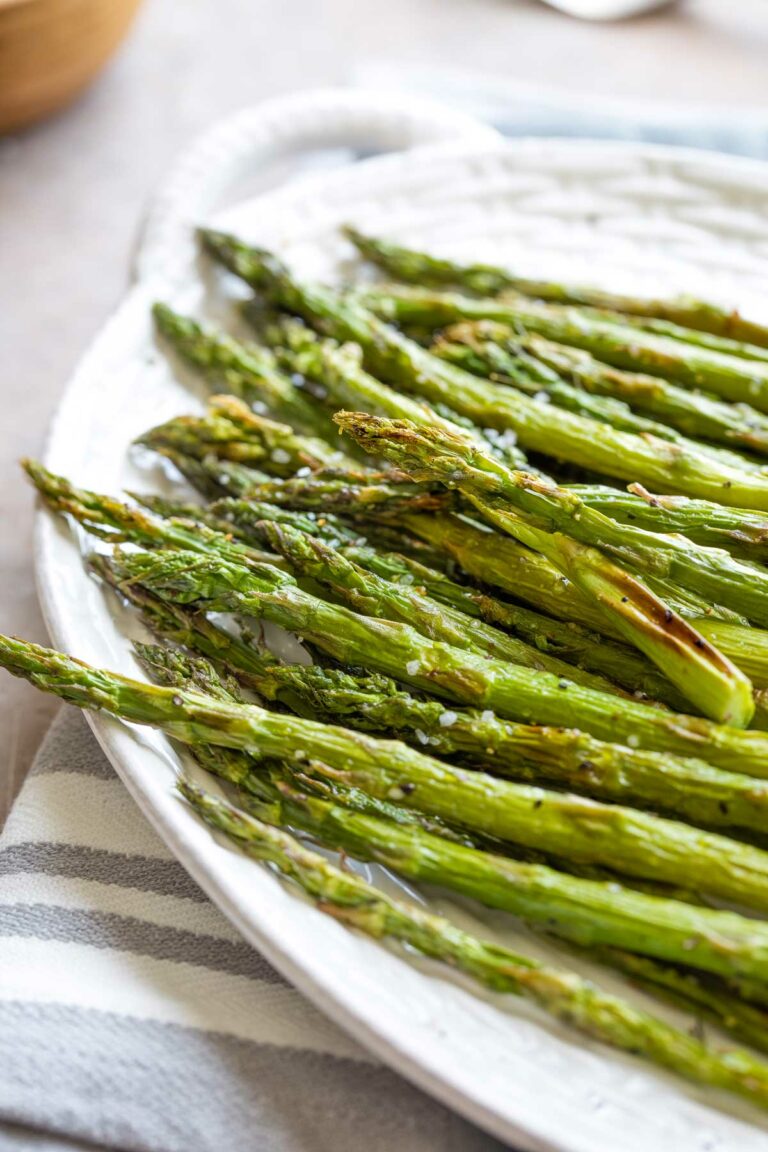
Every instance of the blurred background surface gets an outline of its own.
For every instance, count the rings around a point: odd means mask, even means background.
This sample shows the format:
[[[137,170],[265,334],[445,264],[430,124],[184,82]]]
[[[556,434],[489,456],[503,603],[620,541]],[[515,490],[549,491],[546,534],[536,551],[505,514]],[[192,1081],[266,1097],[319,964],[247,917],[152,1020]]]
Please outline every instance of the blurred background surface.
[[[532,0],[145,0],[126,43],[95,85],[65,111],[23,132],[0,139],[0,345],[3,354],[0,429],[0,630],[46,641],[34,590],[32,563],[32,495],[19,474],[17,458],[41,453],[48,422],[76,360],[128,287],[132,245],[144,205],[173,158],[217,118],[248,104],[302,87],[363,81],[419,87],[467,101],[496,81],[524,82],[544,96],[551,86],[590,99],[590,115],[615,113],[618,98],[659,102],[663,118],[670,102],[726,125],[768,123],[768,3],[764,0],[690,0],[620,24],[581,23]],[[28,766],[56,704],[24,684],[4,679],[0,701],[0,745],[6,752],[0,771],[0,822]]]

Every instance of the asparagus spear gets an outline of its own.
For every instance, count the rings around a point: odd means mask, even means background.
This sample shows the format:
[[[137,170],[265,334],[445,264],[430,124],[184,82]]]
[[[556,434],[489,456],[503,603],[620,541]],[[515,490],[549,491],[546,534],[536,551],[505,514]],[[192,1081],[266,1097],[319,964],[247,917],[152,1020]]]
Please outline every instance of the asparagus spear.
[[[650,533],[632,524],[619,524],[583,503],[574,490],[545,485],[540,479],[507,469],[457,436],[451,437],[439,430],[390,421],[342,414],[336,417],[342,428],[350,428],[355,439],[370,451],[384,453],[400,467],[405,467],[415,478],[432,481],[442,479],[483,502],[482,514],[489,516],[486,496],[501,497],[517,508],[585,544],[597,544],[602,551],[637,572],[665,577],[668,581],[718,602],[759,624],[768,624],[768,572],[758,566],[739,560],[722,550],[697,545],[679,536]],[[388,448],[382,442],[390,433],[397,441]],[[546,547],[538,547],[546,555]],[[494,511],[492,520],[499,520]]]
[[[534,337],[524,342],[525,347],[545,364],[563,375],[584,390],[626,401],[633,408],[673,425],[687,436],[702,438],[763,454],[768,450],[768,417],[746,404],[727,404],[706,393],[688,391],[659,377],[623,371],[601,363],[588,353]]]
[[[442,361],[380,320],[357,302],[317,285],[299,284],[273,255],[241,244],[235,238],[206,230],[201,235],[208,252],[258,290],[266,291],[279,305],[302,316],[315,327],[340,340],[357,342],[362,348],[366,368],[394,384],[427,399],[433,406],[442,403],[480,427],[514,432],[522,447],[632,482],[640,482],[658,490],[673,489],[684,494],[743,507],[768,508],[768,477],[713,463],[710,453],[695,453],[677,444],[632,435],[541,403],[513,389],[490,385]]]
[[[746,732],[597,692],[545,673],[482,657],[440,642],[427,640],[408,625],[360,616],[343,607],[325,602],[300,589],[286,574],[266,565],[260,570],[237,568],[214,559],[183,552],[118,554],[113,562],[117,579],[123,587],[136,581],[155,594],[177,603],[195,604],[210,611],[233,611],[271,621],[299,634],[335,660],[385,673],[426,692],[496,713],[519,722],[575,726],[601,739],[686,756],[702,756],[711,764],[757,776],[768,775],[768,737],[758,731]]]
[[[608,319],[571,306],[539,303],[524,297],[511,296],[500,299],[477,299],[456,294],[386,285],[359,292],[358,297],[361,303],[388,321],[441,328],[462,320],[492,320],[538,334],[554,341],[586,350],[602,360],[621,368],[664,376],[692,388],[700,388],[731,401],[744,402],[764,412],[768,407],[768,362],[748,359],[643,330],[622,322],[621,318]]]
[[[348,603],[351,608],[368,616],[401,621],[412,626],[423,635],[481,655],[487,655],[532,669],[541,670],[612,695],[625,695],[604,677],[578,669],[484,622],[471,619],[464,614],[408,587],[392,583],[362,568],[313,536],[284,524],[265,522],[263,526],[265,535],[273,549],[287,561],[295,575],[311,578]]]
[[[433,511],[448,508],[455,503],[455,498],[440,485],[425,485],[406,482],[403,476],[372,473],[369,478],[363,473],[351,474],[348,479],[327,477],[322,474],[281,480],[270,479],[252,485],[243,493],[248,502],[264,503],[299,511],[310,511],[320,508],[324,513],[331,512],[362,516],[370,512],[385,516],[393,516],[405,511]]]
[[[418,827],[467,846],[497,853],[530,863],[544,863],[573,874],[595,880],[615,880],[615,873],[589,864],[566,862],[531,848],[512,847],[494,837],[469,833],[461,827],[348,786],[310,776],[297,770],[290,758],[279,764],[270,762],[268,780],[257,766],[257,761],[246,753],[211,745],[192,745],[191,752],[203,766],[263,799],[274,801],[281,794],[275,791],[276,784],[291,780],[314,795],[363,813]],[[363,677],[312,665],[292,666],[278,665],[274,661],[264,663],[263,683],[268,686],[264,694],[271,698],[279,698],[295,709],[297,696],[311,699],[311,711],[298,713],[318,720],[317,708],[320,698],[346,700],[336,711],[342,713],[351,706],[351,698],[355,696],[362,700],[366,690],[376,692],[388,683],[394,696],[401,692],[395,684],[384,677]],[[238,685],[225,670],[226,664],[187,654],[177,647],[134,643],[133,647],[142,665],[155,682],[203,692],[226,701],[243,702]],[[634,879],[634,889],[699,905],[703,899],[679,887]]]
[[[215,499],[228,494],[239,495],[255,484],[270,479],[268,473],[237,462],[218,458],[213,452],[205,453],[203,448],[198,450],[204,453],[196,456],[177,448],[167,443],[154,445],[153,450],[171,463],[184,479],[207,499]]]
[[[768,1070],[749,1052],[713,1050],[689,1035],[597,988],[569,971],[542,964],[495,944],[483,942],[419,907],[385,895],[356,874],[341,870],[281,830],[216,798],[182,779],[178,785],[185,798],[211,826],[233,839],[248,856],[269,862],[298,885],[320,910],[343,923],[377,939],[393,939],[445,963],[493,991],[522,996],[587,1035],[619,1049],[643,1056],[698,1083],[733,1091],[764,1107],[768,1101]]]
[[[277,702],[305,717],[344,724],[365,731],[389,735],[427,748],[439,756],[451,756],[499,775],[535,783],[546,780],[573,791],[603,799],[648,807],[706,826],[764,830],[768,793],[753,777],[719,770],[699,761],[605,743],[575,730],[512,723],[500,720],[490,711],[454,709],[449,726],[444,724],[445,705],[434,699],[418,699],[385,675],[352,673],[319,665],[278,664],[268,651],[256,651],[200,614],[156,599],[134,584],[119,590],[138,606],[147,625],[158,635],[202,652],[218,666],[226,668],[266,700]],[[100,557],[100,572],[111,582],[110,566]],[[158,658],[152,662],[153,675],[158,675]],[[173,671],[179,671],[180,657],[176,654]],[[140,649],[145,666],[148,647]],[[165,676],[162,683],[180,683]]]
[[[549,402],[562,409],[593,420],[608,424],[621,431],[652,436],[674,442],[684,442],[674,429],[648,417],[635,413],[627,403],[608,395],[594,394],[567,381],[543,364],[538,364],[521,347],[512,352],[513,332],[505,326],[482,321],[455,325],[443,333],[430,345],[430,351],[437,357],[470,373],[498,384],[510,385],[542,402]],[[706,446],[699,444],[689,446],[698,452],[703,452]],[[493,339],[486,335],[486,326],[495,330]],[[741,461],[731,459],[727,463],[741,467]]]
[[[587,352],[533,336],[523,336],[507,326],[490,320],[456,324],[440,335],[431,349],[435,354],[468,371],[501,384],[510,384],[534,396],[546,397],[557,406],[610,424],[618,428],[667,439],[699,452],[710,452],[718,461],[741,469],[758,470],[760,466],[737,452],[701,443],[701,439],[748,452],[764,453],[768,447],[768,417],[746,404],[728,404],[709,394],[689,391],[660,377],[624,371],[598,361]]]
[[[122,585],[110,559],[103,555],[93,555],[88,564],[99,578],[139,610],[142,621],[154,635],[203,655],[217,667],[224,669],[246,687],[259,692],[262,684],[268,685],[272,683],[268,670],[279,667],[277,660],[265,646],[252,644],[246,633],[238,637],[208,618],[204,613],[163,600],[137,584]],[[299,695],[291,693],[291,685],[286,683],[284,693],[280,698],[285,705],[299,711],[307,693]]]
[[[208,505],[199,505],[171,500],[154,494],[132,493],[133,498],[159,516],[169,519],[184,519],[198,522],[228,534],[250,545],[260,545],[263,541],[263,533],[259,527],[265,520],[284,523],[314,535],[338,547],[362,544],[366,539],[354,525],[344,522],[337,515],[309,510],[305,512],[284,508],[278,505],[231,497],[219,499]]]
[[[371,759],[365,766],[349,761],[340,767],[318,761],[309,765],[310,774],[359,789],[375,797],[405,803],[409,807],[451,823],[459,823],[473,833],[542,850],[560,858],[599,865],[621,873],[664,883],[675,883],[760,910],[767,908],[768,853],[720,835],[633,809],[501,779],[424,757],[403,768],[392,758],[384,765]]]
[[[615,638],[621,638],[621,634],[607,617],[544,557],[525,548],[509,537],[491,532],[456,516],[414,516],[403,517],[404,526],[437,550],[445,553],[468,575],[517,597],[548,614],[564,620],[579,623]],[[690,614],[685,608],[679,609],[694,620],[697,629],[750,676],[759,687],[768,683],[768,632],[716,617],[713,611],[707,615],[704,605]]]
[[[139,662],[156,683],[204,693],[226,702],[244,703],[238,682],[220,671],[218,667],[205,658],[188,655],[178,648],[136,642],[133,646]],[[241,786],[252,796],[275,803],[281,797],[271,776],[292,775],[287,764],[272,765],[266,778],[255,758],[250,754],[215,745],[193,744],[189,750],[201,766],[231,783]],[[349,789],[336,785],[327,788],[320,784],[319,791],[347,807],[405,825],[413,825],[469,847],[486,846],[482,841],[475,841],[469,835],[438,820],[369,796],[357,789]],[[264,660],[265,675],[281,666]],[[315,782],[308,780],[307,784],[315,790]],[[489,840],[487,846],[498,847]]]
[[[512,472],[462,439],[437,430],[360,414],[338,413],[336,421],[366,450],[395,459],[415,477],[437,479],[461,488],[486,518],[526,545],[542,553],[587,596],[593,596],[626,638],[648,656],[704,715],[743,728],[755,712],[748,678],[646,587],[590,545],[611,543],[611,532],[627,530],[581,504],[574,495],[522,472]],[[500,500],[482,498],[490,493],[511,501],[537,522],[518,517]]]
[[[349,345],[340,346],[334,341],[321,339],[303,323],[287,319],[273,335],[273,339],[285,341],[277,353],[288,370],[301,374],[313,386],[321,389],[324,400],[334,410],[345,407],[362,407],[378,415],[409,419],[417,423],[435,424],[453,432],[462,419],[452,412],[444,416],[430,405],[405,395],[369,375],[361,366],[359,350]],[[493,429],[479,430],[470,423],[468,432],[513,467],[530,467],[513,434],[505,436]]]
[[[713,502],[692,500],[686,497],[651,494],[638,484],[630,485],[627,491],[606,486],[569,484],[568,489],[574,492],[589,506],[622,523],[629,523],[656,533],[681,533],[696,543],[710,547],[723,548],[745,559],[764,560],[768,555],[768,517],[751,511],[724,507]]]
[[[742,1001],[719,982],[700,974],[659,963],[652,959],[624,951],[611,949],[600,952],[600,959],[623,972],[637,985],[688,1011],[694,1010],[698,1017],[711,1021],[744,1042],[764,1053],[768,1050],[768,1014],[765,1009]]]
[[[258,566],[275,561],[275,557],[233,540],[230,534],[191,519],[153,517],[110,496],[76,487],[65,478],[49,471],[36,461],[24,459],[22,465],[40,495],[50,509],[60,514],[69,514],[90,533],[113,543],[129,541],[150,548],[184,549],[216,555],[232,563]]]
[[[163,303],[156,303],[153,308],[154,320],[159,331],[184,361],[200,371],[216,390],[230,392],[253,407],[254,411],[289,425],[300,433],[332,440],[333,428],[322,407],[279,370],[274,357],[265,348],[241,343],[221,332],[202,325],[191,318],[180,315]]]
[[[458,584],[445,574],[413,559],[390,552],[380,552],[363,543],[356,542],[342,544],[343,555],[369,571],[393,582],[423,589],[430,597],[469,616],[510,631],[538,649],[591,672],[601,674],[635,695],[660,701],[679,711],[688,707],[685,699],[671,683],[630,647],[616,643],[573,622],[565,623],[470,586]]]
[[[461,884],[463,890],[542,922],[545,905],[564,936],[581,941],[631,946],[727,975],[764,980],[768,969],[768,928],[731,912],[720,912],[627,889],[619,885],[566,876],[548,869],[464,849],[438,837],[426,841],[419,826],[398,829],[387,824],[381,845],[393,866],[406,868],[409,858],[422,876],[444,883]],[[307,764],[313,771],[328,770],[323,760],[350,770],[353,763],[370,772],[374,763],[385,769],[399,759],[436,770],[454,771],[394,741],[380,741],[347,731],[178,688],[153,686],[92,668],[58,653],[4,637],[0,643],[0,662],[11,671],[81,707],[103,708],[130,721],[159,727],[173,738],[195,745],[208,743],[280,759],[292,748],[297,765]],[[688,868],[674,878],[686,877],[704,853],[701,842],[728,846],[722,865],[740,853],[744,860],[762,856],[756,849],[637,813],[632,818],[679,830],[695,844]],[[577,843],[589,838],[578,822],[585,818],[587,802],[530,788],[532,801],[543,800],[539,808],[530,804],[525,824],[542,823],[550,801],[565,812],[565,801],[581,806],[571,822]],[[354,828],[370,828],[370,818],[352,812],[339,824],[334,815],[346,809],[314,799],[310,813],[332,816],[322,830],[343,829],[349,847]],[[410,851],[395,865],[397,838],[404,830],[410,838]],[[744,874],[744,889],[757,889],[756,873],[751,880]],[[299,823],[299,813],[292,813],[290,823]],[[354,851],[365,852],[364,838]],[[589,802],[594,814],[602,806]],[[606,808],[606,812],[624,813],[622,809]]]
[[[234,397],[222,396],[210,400],[208,415],[204,417],[178,417],[149,431],[139,438],[138,443],[158,451],[172,450],[202,460],[211,453],[221,460],[252,467],[257,466],[276,476],[289,477],[302,467],[316,468],[339,463],[356,467],[355,463],[321,439],[296,435],[290,427],[258,416]]]
[[[706,348],[742,357],[749,360],[768,361],[768,347],[733,338],[704,331],[698,328],[685,327],[665,319],[622,313],[622,322],[641,329],[677,339]]]
[[[727,338],[731,342],[752,342],[758,349],[768,347],[768,328],[745,319],[737,311],[685,296],[671,299],[645,299],[622,295],[590,287],[567,285],[518,277],[503,268],[483,264],[465,265],[400,246],[388,241],[368,236],[348,226],[344,232],[363,256],[399,279],[417,284],[454,286],[481,296],[491,296],[510,290],[535,298],[559,303],[587,305],[644,318],[657,318],[675,325]]]

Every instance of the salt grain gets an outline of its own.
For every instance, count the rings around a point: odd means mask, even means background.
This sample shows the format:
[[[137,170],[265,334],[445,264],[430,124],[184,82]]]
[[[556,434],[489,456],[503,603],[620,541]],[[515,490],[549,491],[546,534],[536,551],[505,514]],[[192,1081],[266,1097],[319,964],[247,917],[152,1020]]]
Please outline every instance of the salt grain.
[[[406,670],[407,674],[411,676],[415,676],[419,671],[420,665],[418,660],[414,660],[406,663]]]
[[[439,718],[439,723],[441,727],[449,727],[453,725],[459,717],[456,712],[448,710],[441,714]]]

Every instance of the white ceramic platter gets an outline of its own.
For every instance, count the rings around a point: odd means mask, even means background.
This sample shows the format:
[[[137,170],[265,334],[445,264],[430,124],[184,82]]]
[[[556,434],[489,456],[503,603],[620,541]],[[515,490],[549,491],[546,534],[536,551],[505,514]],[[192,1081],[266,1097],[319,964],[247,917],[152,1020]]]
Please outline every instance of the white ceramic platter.
[[[768,303],[768,167],[743,161],[651,147],[529,140],[507,144],[468,120],[426,105],[329,93],[273,103],[215,131],[177,169],[150,218],[139,258],[140,282],[81,361],[51,430],[46,463],[95,490],[151,487],[159,477],[128,457],[134,436],[160,420],[201,405],[198,395],[177,381],[153,345],[148,306],[158,295],[183,310],[201,310],[204,269],[196,267],[189,225],[210,220],[276,250],[304,275],[337,278],[352,254],[337,233],[343,220],[462,258],[508,261],[525,273],[601,283],[643,292],[687,290],[739,304],[758,317]],[[172,784],[179,758],[165,739],[98,716],[90,718],[97,737],[137,802],[190,873],[255,946],[337,1022],[397,1070],[460,1112],[520,1149],[558,1149],[564,1152],[767,1152],[766,1121],[731,1099],[686,1087],[680,1081],[582,1040],[514,1001],[482,997],[440,972],[359,937],[312,909],[268,872],[216,842],[175,797]],[[54,644],[88,661],[136,675],[128,639],[140,630],[83,571],[81,539],[58,520],[41,512],[37,532],[38,586]],[[402,147],[431,139],[444,143],[370,160],[303,180],[219,214],[210,205],[228,183],[270,156],[306,145]],[[466,922],[539,955],[542,947],[504,921],[441,903]]]

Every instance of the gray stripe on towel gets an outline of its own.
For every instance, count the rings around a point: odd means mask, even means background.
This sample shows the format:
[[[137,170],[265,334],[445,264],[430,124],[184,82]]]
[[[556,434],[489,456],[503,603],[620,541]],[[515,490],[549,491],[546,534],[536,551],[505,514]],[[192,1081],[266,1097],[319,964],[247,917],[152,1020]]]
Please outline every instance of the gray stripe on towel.
[[[503,1147],[381,1066],[305,1051],[258,1044],[223,1035],[59,1005],[17,1003],[0,1003],[0,1120],[33,1127],[43,1119],[48,1132],[134,1152],[312,1152],[498,1152]]]
[[[185,898],[200,902],[207,902],[206,896],[192,879],[175,860],[123,854],[84,846],[42,842],[12,844],[0,850],[0,876],[26,872],[81,878],[128,888]]]
[[[45,904],[13,904],[0,907],[0,937],[21,937],[77,943],[98,948],[138,954],[158,959],[195,964],[202,967],[274,984],[286,984],[283,978],[256,950],[243,940],[232,941],[190,931],[152,923],[130,916],[88,909],[75,909]]]
[[[116,779],[116,773],[93,736],[84,717],[75,709],[65,706],[55,717],[35,759],[30,775],[45,775],[62,772],[93,776],[104,779]]]

